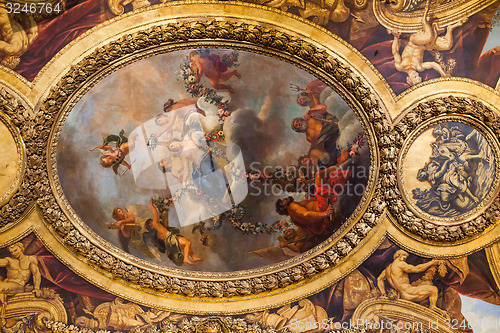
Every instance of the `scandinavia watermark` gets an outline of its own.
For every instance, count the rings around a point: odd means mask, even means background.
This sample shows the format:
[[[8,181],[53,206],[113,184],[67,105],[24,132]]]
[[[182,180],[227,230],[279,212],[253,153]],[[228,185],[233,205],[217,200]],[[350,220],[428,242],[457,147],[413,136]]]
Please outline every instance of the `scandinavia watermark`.
[[[326,185],[337,195],[354,196],[361,197],[364,193],[367,187],[366,182],[369,177],[370,168],[366,166],[352,165],[346,167],[338,168],[334,166],[327,168],[299,166],[301,167],[287,166],[286,168],[273,166],[264,166],[260,163],[254,161],[250,166],[248,173],[249,185],[249,190],[248,194],[251,196],[258,196],[262,195],[267,196],[278,196],[293,192],[307,193],[310,195],[314,195],[314,186],[319,187]],[[340,179],[339,174],[344,175],[345,179]]]

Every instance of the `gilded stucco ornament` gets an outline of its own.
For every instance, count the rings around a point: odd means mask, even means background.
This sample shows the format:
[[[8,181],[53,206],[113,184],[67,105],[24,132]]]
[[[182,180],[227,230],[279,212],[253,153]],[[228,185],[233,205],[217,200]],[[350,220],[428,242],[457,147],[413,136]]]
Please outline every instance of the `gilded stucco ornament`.
[[[398,0],[396,1],[373,1],[373,11],[375,16],[380,24],[390,30],[397,31],[401,33],[415,33],[422,27],[422,14],[428,1],[424,0]],[[430,16],[435,24],[439,31],[444,31],[446,27],[461,21],[465,18],[469,17],[483,10],[494,3],[496,0],[479,1],[481,2],[466,0],[453,0],[451,1],[438,1],[431,4]]]
[[[349,68],[324,50],[301,39],[271,28],[229,21],[197,21],[172,23],[127,35],[99,48],[70,69],[44,101],[39,112],[44,131],[34,140],[42,152],[49,148],[50,156],[48,168],[50,174],[54,177],[56,141],[53,136],[49,141],[52,146],[47,147],[46,129],[53,127],[56,134],[61,130],[62,122],[54,122],[54,116],[59,117],[61,110],[68,110],[101,76],[109,74],[108,67],[119,68],[129,62],[149,55],[191,46],[190,41],[196,38],[197,42],[210,41],[203,47],[220,47],[225,45],[222,40],[230,42],[231,47],[253,50],[286,57],[290,55],[300,58],[300,64],[311,70],[318,69],[337,80],[337,84],[344,93],[366,116],[375,127],[386,128],[386,123],[375,95],[362,79]],[[368,204],[369,193],[380,199],[383,193],[372,186],[376,178],[375,167],[377,160],[373,138],[369,136],[369,145],[373,156],[367,192],[355,212],[360,217],[356,223],[347,223],[341,229],[351,228],[349,232],[332,245],[325,242],[318,246],[320,250],[307,261],[297,262],[292,265],[274,265],[271,272],[260,269],[251,271],[254,276],[238,278],[237,273],[230,282],[224,279],[225,274],[210,273],[209,280],[204,280],[205,274],[190,272],[190,277],[196,277],[195,281],[183,278],[178,272],[175,276],[136,264],[137,260],[126,260],[109,252],[104,242],[89,238],[88,231],[84,232],[71,221],[77,217],[61,209],[60,202],[54,195],[60,196],[62,192],[59,183],[51,181],[53,186],[40,186],[41,197],[37,200],[44,217],[60,235],[63,242],[86,261],[113,276],[146,289],[169,294],[176,294],[192,297],[207,297],[212,298],[246,296],[287,287],[314,277],[334,266],[353,251],[376,225],[385,208],[385,202],[377,199]],[[45,160],[40,153],[37,168],[45,170]],[[44,176],[38,184],[47,185],[48,179]],[[255,48],[238,42],[250,42]]]
[[[208,317],[204,318],[196,317],[189,319],[185,319],[178,323],[174,323],[167,320],[161,325],[149,327],[147,332],[156,333],[164,332],[187,333],[224,333],[228,332],[255,333],[274,333],[279,331],[274,328],[262,328],[259,324],[251,322],[245,319],[229,317]],[[99,333],[104,331],[102,330],[95,331],[91,329],[74,326],[52,320],[45,320],[45,324],[48,329],[55,333]],[[358,329],[329,330],[324,333],[364,333],[369,332],[363,328]],[[282,328],[278,330],[284,333],[292,332],[287,328]]]
[[[359,18],[352,12],[355,11],[367,8],[368,0],[340,0],[328,1],[308,0],[304,1],[298,0],[273,0],[269,1],[265,0],[252,0],[248,2],[254,2],[258,4],[280,9],[286,11],[290,9],[296,9],[301,17],[308,19],[317,24],[322,26],[327,25],[330,21],[339,23],[347,21],[351,15],[352,16],[357,19]]]
[[[38,153],[44,152],[40,147],[35,147],[35,143],[30,141],[34,136],[37,130],[37,115],[32,113],[24,104],[21,100],[17,98],[10,92],[3,88],[0,91],[0,111],[9,117],[9,121],[1,122],[5,125],[7,132],[2,134],[7,141],[7,136],[12,136],[17,152],[12,152],[11,158],[17,159],[17,165],[7,164],[3,172],[8,179],[6,180],[11,184],[0,199],[0,227],[19,219],[30,206],[37,195],[30,188],[30,184],[38,184],[37,189],[42,185],[38,183],[44,171],[38,167],[39,157]],[[3,146],[4,148],[3,155],[10,155],[9,150],[9,143],[5,142]],[[13,174],[10,173],[9,168],[14,168],[18,170]]]
[[[148,328],[148,332],[167,332],[190,333],[200,333],[219,332],[223,333],[230,332],[255,333],[269,333],[276,332],[276,330],[272,328],[268,329],[262,328],[257,324],[248,324],[244,319],[229,317],[208,317],[206,318],[194,317],[189,319],[185,319],[179,322],[172,322],[166,319],[163,323]],[[96,333],[103,332],[103,330],[94,330],[86,328],[81,328],[73,325],[69,325],[64,323],[51,320],[45,320],[45,326],[54,333]],[[281,332],[291,332],[287,329],[281,330]]]

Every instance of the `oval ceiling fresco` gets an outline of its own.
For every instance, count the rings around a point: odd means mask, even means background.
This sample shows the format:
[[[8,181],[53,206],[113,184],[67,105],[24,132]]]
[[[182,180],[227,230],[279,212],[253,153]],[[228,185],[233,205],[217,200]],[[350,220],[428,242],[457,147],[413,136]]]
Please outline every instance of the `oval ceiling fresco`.
[[[208,272],[227,272],[259,268],[283,261],[304,253],[326,240],[351,219],[364,194],[369,177],[370,155],[364,129],[356,114],[336,92],[314,76],[284,61],[250,52],[225,49],[191,49],[156,55],[125,66],[98,82],[77,102],[64,121],[57,146],[57,173],[64,196],[82,224],[117,248],[139,258],[169,267]]]

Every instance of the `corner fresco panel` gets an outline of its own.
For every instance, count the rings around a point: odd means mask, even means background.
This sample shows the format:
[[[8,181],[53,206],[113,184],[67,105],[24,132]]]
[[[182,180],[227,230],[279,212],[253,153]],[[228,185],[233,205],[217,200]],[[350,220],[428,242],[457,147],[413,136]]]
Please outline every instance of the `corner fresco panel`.
[[[459,0],[451,1],[409,0],[387,1],[338,1],[331,3],[322,3],[308,0],[303,2],[285,1],[277,2],[247,1],[284,10],[310,20],[336,34],[360,51],[377,69],[387,81],[396,94],[429,79],[449,76],[470,78],[494,87],[498,84],[499,75],[498,66],[498,1],[471,1]],[[88,0],[80,3],[60,1],[51,1],[53,9],[50,14],[40,7],[38,15],[29,15],[22,11],[14,15],[12,20],[4,24],[5,29],[15,29],[17,38],[25,40],[22,45],[7,42],[3,50],[3,65],[14,70],[29,80],[33,80],[46,63],[70,42],[93,27],[123,13],[157,4],[157,1],[144,1]],[[5,17],[12,14],[13,8],[8,7],[1,11]]]
[[[11,280],[16,279],[19,288],[8,291],[2,318],[2,327],[13,332],[44,332],[47,328],[57,333],[70,329],[74,332],[102,332],[102,330],[127,332],[190,332],[216,328],[220,332],[252,332],[256,330],[260,332],[326,332],[345,329],[364,329],[368,332],[392,332],[390,327],[401,327],[411,332],[428,332],[438,329],[451,333],[455,324],[461,332],[491,332],[498,329],[498,321],[482,322],[471,306],[480,302],[481,308],[491,316],[498,316],[498,311],[485,303],[496,304],[500,302],[492,275],[487,265],[486,253],[482,251],[460,258],[441,260],[429,260],[407,252],[388,241],[384,241],[366,261],[347,276],[317,294],[277,308],[233,316],[196,316],[142,306],[100,290],[74,274],[53,256],[33,234],[0,250],[0,274],[7,277],[0,285],[1,289]],[[17,263],[31,263],[21,270],[15,269]]]

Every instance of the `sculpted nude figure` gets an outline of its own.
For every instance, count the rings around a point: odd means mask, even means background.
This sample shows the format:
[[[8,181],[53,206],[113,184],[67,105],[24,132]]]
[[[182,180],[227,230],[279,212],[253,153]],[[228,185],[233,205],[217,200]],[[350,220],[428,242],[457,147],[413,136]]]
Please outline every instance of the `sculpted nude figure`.
[[[394,261],[386,267],[384,271],[380,275],[377,280],[377,284],[378,288],[385,297],[386,293],[384,280],[387,280],[392,287],[400,294],[401,299],[414,302],[420,302],[429,299],[429,308],[447,317],[447,313],[436,305],[438,298],[438,287],[431,285],[420,285],[414,286],[410,283],[408,275],[410,273],[418,273],[423,272],[429,268],[438,264],[440,260],[434,259],[426,263],[414,266],[405,262],[409,254],[403,250],[398,250],[394,255]]]
[[[15,243],[7,248],[12,257],[0,258],[0,267],[7,267],[7,278],[0,282],[0,301],[1,305],[0,322],[0,327],[4,321],[7,296],[14,295],[18,293],[24,292],[24,288],[28,281],[31,275],[33,275],[34,289],[33,291],[36,296],[39,296],[40,292],[41,275],[38,266],[37,260],[32,256],[28,256],[24,254],[24,245],[21,243]]]
[[[408,85],[414,85],[419,83],[423,80],[418,73],[428,69],[435,69],[442,77],[449,76],[438,62],[423,62],[424,51],[446,51],[451,49],[453,45],[453,37],[452,33],[454,29],[461,26],[467,20],[465,19],[454,24],[447,26],[445,36],[438,36],[438,27],[437,23],[431,21],[429,16],[430,0],[427,0],[422,20],[422,29],[410,35],[409,40],[402,53],[399,53],[400,46],[400,42],[399,38],[401,33],[396,31],[388,30],[388,33],[394,34],[394,40],[392,44],[392,51],[395,62],[395,66],[397,70],[408,74],[407,81]]]
[[[12,69],[14,69],[19,63],[20,57],[33,43],[38,36],[38,28],[36,23],[31,15],[27,15],[27,18],[21,23],[17,21],[8,15],[5,3],[2,2],[2,6],[0,6],[0,31],[2,39],[0,42],[0,54],[5,55],[1,61],[1,64]]]

